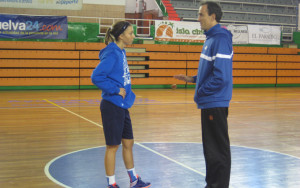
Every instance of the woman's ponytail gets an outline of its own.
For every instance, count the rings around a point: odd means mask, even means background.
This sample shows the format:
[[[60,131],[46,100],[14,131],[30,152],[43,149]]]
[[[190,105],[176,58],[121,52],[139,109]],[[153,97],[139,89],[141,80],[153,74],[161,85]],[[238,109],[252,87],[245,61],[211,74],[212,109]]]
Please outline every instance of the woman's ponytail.
[[[107,45],[112,42],[115,42],[115,37],[111,34],[111,30],[113,30],[109,27],[106,32],[105,39],[105,41],[104,41],[106,45]]]

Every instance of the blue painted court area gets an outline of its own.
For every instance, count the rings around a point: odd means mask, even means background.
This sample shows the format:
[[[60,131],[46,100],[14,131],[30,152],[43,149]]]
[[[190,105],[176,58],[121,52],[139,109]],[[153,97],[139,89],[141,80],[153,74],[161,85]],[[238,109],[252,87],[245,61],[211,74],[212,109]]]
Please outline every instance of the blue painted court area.
[[[134,156],[137,173],[146,181],[150,181],[153,188],[203,188],[205,185],[205,165],[201,143],[139,143],[134,145]],[[292,156],[274,152],[245,147],[235,146],[231,146],[232,156],[232,170],[230,187],[237,188],[300,188],[300,159]],[[105,188],[107,185],[105,176],[104,161],[105,146],[101,147],[91,148],[70,153],[58,157],[49,162],[45,168],[45,172],[50,179],[56,183],[64,187],[83,188]],[[129,188],[129,179],[122,160],[121,145],[117,153],[116,168],[116,179],[121,188]]]

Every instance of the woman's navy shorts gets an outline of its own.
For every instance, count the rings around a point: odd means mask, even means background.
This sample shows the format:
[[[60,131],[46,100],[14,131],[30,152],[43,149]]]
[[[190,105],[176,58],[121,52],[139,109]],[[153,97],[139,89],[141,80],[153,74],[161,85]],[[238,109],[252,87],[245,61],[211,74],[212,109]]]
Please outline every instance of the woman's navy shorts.
[[[120,145],[122,139],[133,139],[133,133],[131,120],[130,115],[128,110],[117,106],[114,104],[106,100],[102,100],[100,106],[103,127],[106,143],[106,145]]]

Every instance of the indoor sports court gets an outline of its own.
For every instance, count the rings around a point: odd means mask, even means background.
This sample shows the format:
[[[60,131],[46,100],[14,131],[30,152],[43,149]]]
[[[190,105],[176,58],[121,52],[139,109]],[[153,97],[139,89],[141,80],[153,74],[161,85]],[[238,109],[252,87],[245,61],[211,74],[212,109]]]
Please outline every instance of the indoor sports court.
[[[77,90],[59,91],[1,91],[1,187],[106,187],[106,181],[103,160],[105,149],[104,139],[99,111],[100,91],[94,90]],[[300,179],[299,120],[300,88],[235,88],[229,114],[229,131],[231,140],[232,162],[232,171],[230,187],[260,188],[265,187],[287,187],[296,188],[300,186]],[[138,99],[130,111],[132,118],[135,137],[134,156],[137,169],[141,177],[152,182],[152,187],[159,187],[162,182],[168,187],[205,187],[205,166],[202,151],[200,113],[193,101],[194,89],[134,89]],[[121,159],[120,147],[117,158],[116,172],[120,187],[128,187],[128,177]]]
[[[91,75],[99,63],[99,51],[105,48],[105,37],[107,29],[120,20],[125,20],[132,25],[135,37],[132,44],[126,46],[126,60],[130,70],[132,89],[136,96],[134,105],[129,109],[134,133],[134,165],[138,174],[143,180],[151,182],[151,188],[202,188],[206,186],[206,166],[204,156],[201,123],[201,111],[194,102],[195,84],[176,79],[173,75],[197,76],[200,55],[206,50],[205,43],[206,38],[197,18],[201,0],[107,0],[49,1],[34,0],[30,1],[0,1],[0,184],[0,188],[60,188],[107,188],[107,182],[104,162],[106,146],[100,110],[101,92],[91,81]],[[233,52],[232,67],[233,93],[229,108],[228,124],[231,155],[231,171],[229,188],[300,188],[300,57],[299,0],[221,0],[217,2],[223,10],[223,16],[220,25],[233,34]],[[116,164],[115,175],[118,185],[122,188],[129,187],[129,179],[122,157],[122,144],[116,153]]]

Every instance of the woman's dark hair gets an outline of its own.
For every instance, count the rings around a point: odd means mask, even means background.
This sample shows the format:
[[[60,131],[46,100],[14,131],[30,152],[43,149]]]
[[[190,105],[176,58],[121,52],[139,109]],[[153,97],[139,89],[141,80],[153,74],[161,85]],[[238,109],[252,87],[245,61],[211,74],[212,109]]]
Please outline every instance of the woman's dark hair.
[[[206,2],[201,3],[201,6],[206,5],[207,5],[208,15],[210,15],[215,14],[216,16],[216,21],[219,23],[221,19],[223,14],[220,6],[218,6],[220,5],[214,2],[208,1]]]
[[[111,27],[113,28],[108,28],[106,32],[105,39],[105,44],[108,45],[109,43],[118,41],[118,37],[132,24],[126,21],[120,21],[116,23]]]

